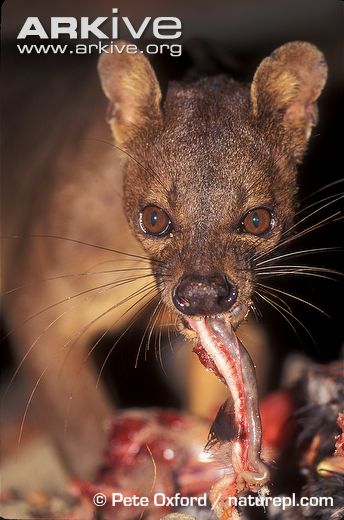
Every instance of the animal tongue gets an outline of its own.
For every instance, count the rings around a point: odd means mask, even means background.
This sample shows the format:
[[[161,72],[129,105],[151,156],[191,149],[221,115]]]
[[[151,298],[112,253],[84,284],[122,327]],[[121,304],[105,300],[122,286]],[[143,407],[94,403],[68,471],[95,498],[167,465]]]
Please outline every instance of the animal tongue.
[[[231,407],[235,414],[227,412],[227,420],[233,422],[228,430],[236,432],[231,439],[227,439],[230,443],[231,460],[236,478],[238,491],[257,491],[269,481],[269,471],[260,458],[261,444],[261,422],[259,413],[257,388],[254,365],[248,353],[236,336],[229,322],[223,317],[215,317],[213,318],[203,318],[192,320],[191,326],[198,333],[199,343],[195,346],[194,350],[203,365],[210,370],[226,384],[230,392]],[[213,425],[213,435],[215,430]]]

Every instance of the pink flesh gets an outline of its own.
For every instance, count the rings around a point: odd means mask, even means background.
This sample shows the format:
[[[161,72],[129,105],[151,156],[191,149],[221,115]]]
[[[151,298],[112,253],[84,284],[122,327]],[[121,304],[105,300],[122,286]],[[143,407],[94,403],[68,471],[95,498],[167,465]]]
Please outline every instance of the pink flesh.
[[[192,319],[192,324],[199,337],[200,342],[194,349],[203,365],[217,375],[228,387],[234,407],[234,419],[237,433],[236,438],[230,441],[232,463],[241,491],[249,490],[256,491],[269,481],[269,471],[260,458],[261,444],[261,423],[258,406],[258,397],[254,365],[248,353],[233,331],[229,322],[224,318],[217,318]]]

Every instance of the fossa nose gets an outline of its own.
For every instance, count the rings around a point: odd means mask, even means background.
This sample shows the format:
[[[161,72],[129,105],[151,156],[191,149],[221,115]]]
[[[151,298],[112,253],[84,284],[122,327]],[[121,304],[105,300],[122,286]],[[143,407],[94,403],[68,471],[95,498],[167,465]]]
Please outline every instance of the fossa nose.
[[[210,276],[198,275],[188,275],[184,276],[174,290],[173,295],[173,302],[177,309],[186,315],[196,315],[207,316],[219,314],[230,310],[237,298],[237,288],[227,277],[221,274],[208,275]]]

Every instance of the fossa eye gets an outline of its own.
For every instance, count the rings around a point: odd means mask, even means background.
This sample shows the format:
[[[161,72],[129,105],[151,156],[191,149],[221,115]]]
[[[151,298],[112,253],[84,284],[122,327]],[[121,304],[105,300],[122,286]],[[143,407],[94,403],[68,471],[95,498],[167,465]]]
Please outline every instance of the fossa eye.
[[[273,217],[272,212],[267,208],[261,207],[259,208],[255,208],[247,212],[242,221],[241,226],[241,230],[247,233],[254,235],[259,236],[264,234],[272,228],[273,224]]]
[[[157,206],[147,206],[141,211],[140,216],[140,224],[141,228],[145,234],[153,236],[165,236],[172,231],[172,223],[170,218],[168,214],[162,209]]]

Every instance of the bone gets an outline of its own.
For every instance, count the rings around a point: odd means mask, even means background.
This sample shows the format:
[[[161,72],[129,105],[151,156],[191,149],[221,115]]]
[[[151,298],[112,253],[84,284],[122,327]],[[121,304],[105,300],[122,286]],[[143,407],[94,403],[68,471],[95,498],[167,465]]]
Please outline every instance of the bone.
[[[234,472],[234,477],[226,477],[214,485],[211,496],[215,496],[217,491],[221,491],[222,498],[220,503],[225,504],[225,496],[227,488],[227,495],[249,491],[267,493],[266,485],[269,480],[269,470],[260,457],[261,449],[261,423],[258,405],[258,395],[254,365],[248,353],[233,331],[229,322],[224,318],[206,318],[194,321],[194,325],[198,334],[200,342],[194,350],[198,355],[201,362],[227,385],[230,393],[230,400],[234,413],[234,422],[229,430],[233,432],[231,439],[227,439],[228,453]],[[228,421],[232,418],[233,414],[228,414]],[[222,509],[217,506],[217,512]]]

